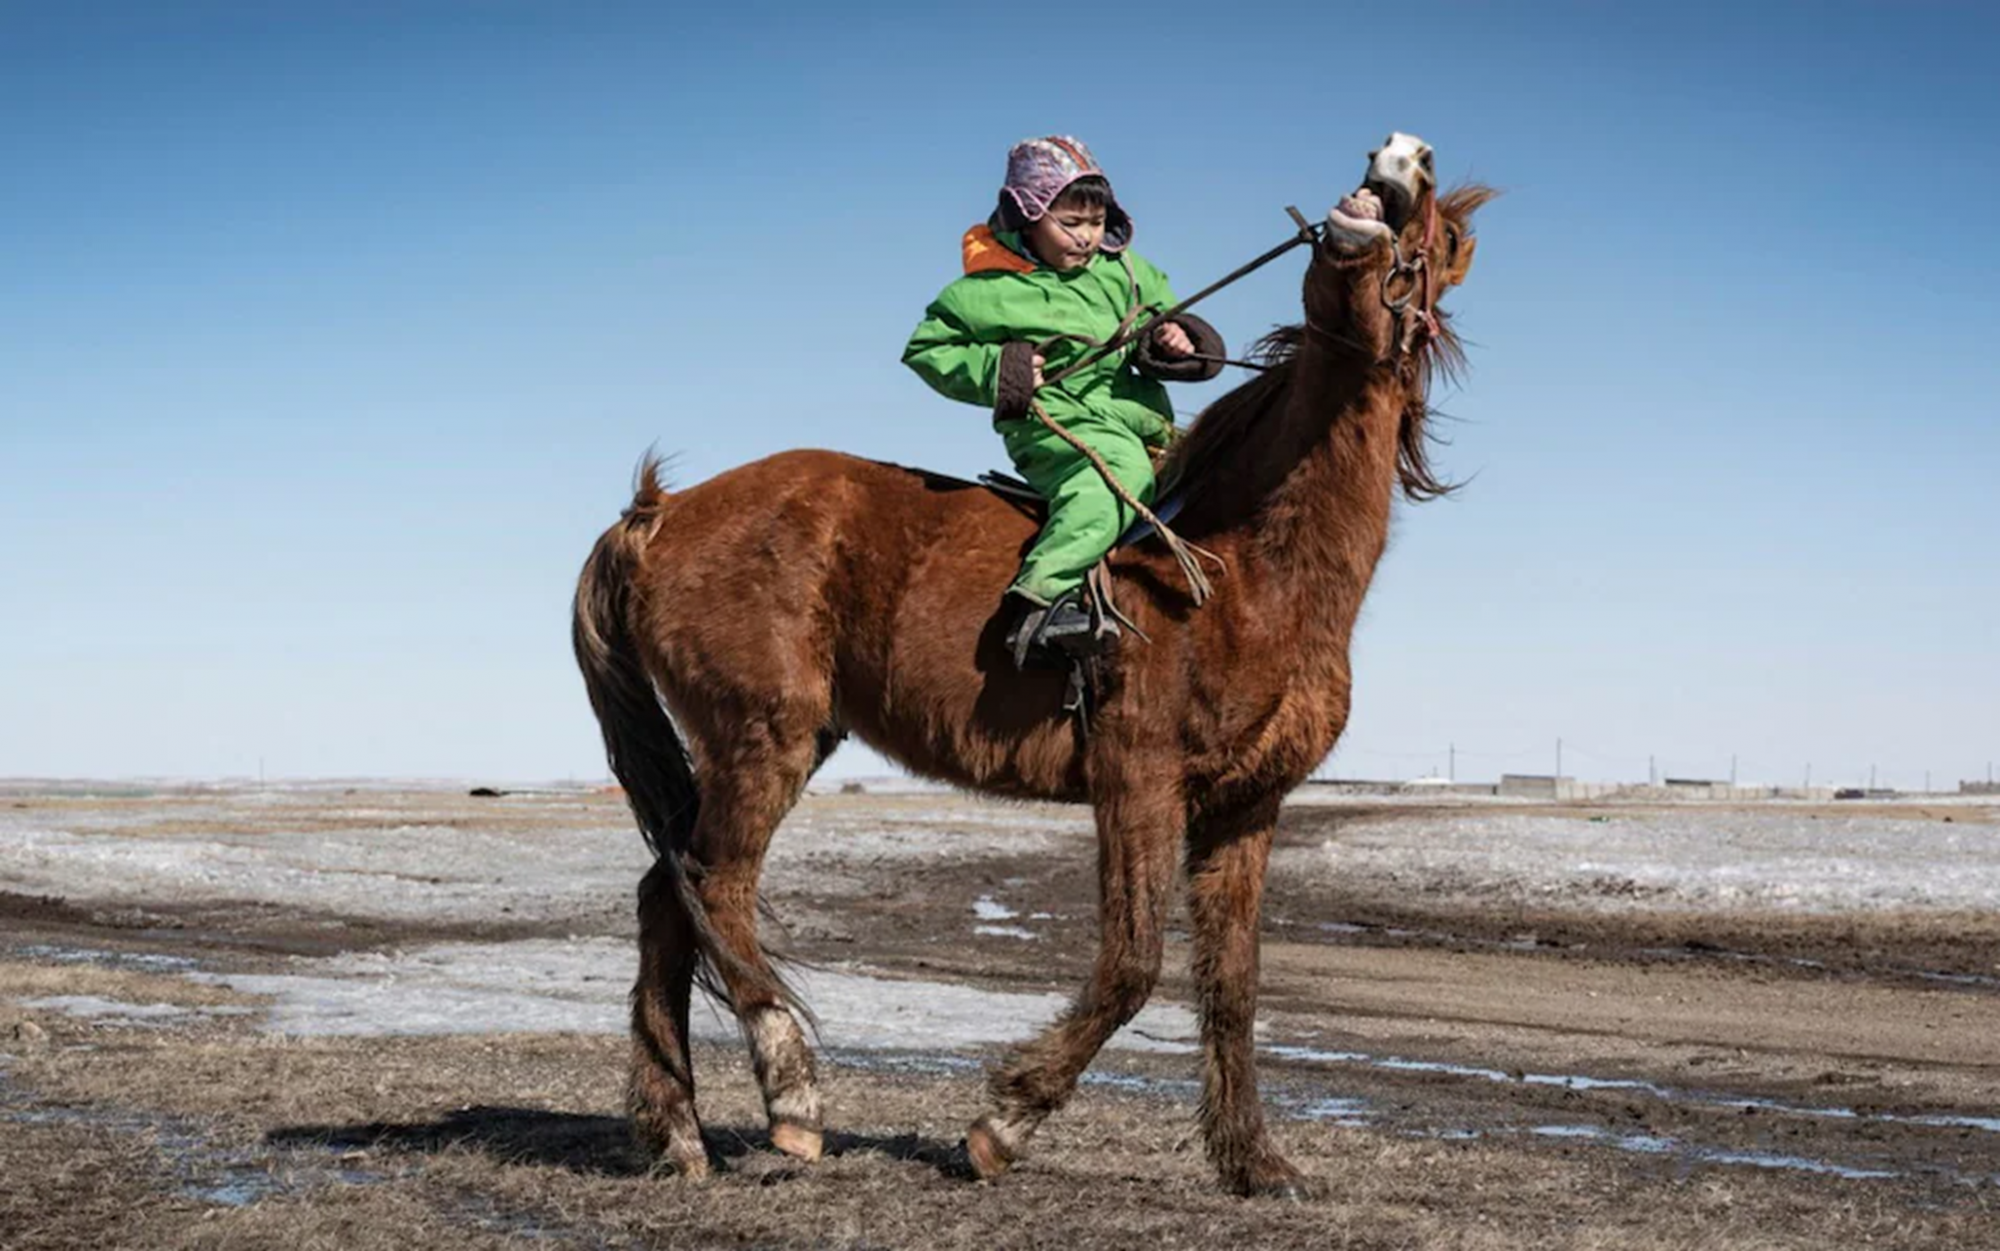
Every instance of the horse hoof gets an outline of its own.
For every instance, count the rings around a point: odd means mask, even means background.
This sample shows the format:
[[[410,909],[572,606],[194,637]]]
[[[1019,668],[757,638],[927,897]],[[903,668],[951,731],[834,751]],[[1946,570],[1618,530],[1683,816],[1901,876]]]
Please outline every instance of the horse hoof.
[[[992,1180],[1006,1172],[1014,1161],[998,1135],[983,1118],[967,1130],[966,1145],[968,1159],[974,1172],[980,1180]]]
[[[1312,1188],[1301,1176],[1287,1179],[1278,1179],[1254,1185],[1248,1192],[1250,1197],[1279,1200],[1295,1203],[1304,1203],[1313,1198]]]
[[[705,1153],[698,1156],[681,1156],[662,1155],[655,1158],[648,1171],[654,1178],[676,1178],[694,1182],[704,1181],[711,1177],[714,1167]]]
[[[1240,1173],[1225,1173],[1223,1177],[1225,1188],[1242,1197],[1281,1200],[1296,1203],[1302,1203],[1318,1197],[1319,1192],[1312,1181],[1285,1162],[1279,1161],[1260,1167],[1252,1167]]]
[[[778,1151],[806,1162],[817,1162],[823,1154],[823,1136],[819,1130],[807,1128],[786,1122],[779,1122],[772,1125],[770,1133],[771,1144]]]

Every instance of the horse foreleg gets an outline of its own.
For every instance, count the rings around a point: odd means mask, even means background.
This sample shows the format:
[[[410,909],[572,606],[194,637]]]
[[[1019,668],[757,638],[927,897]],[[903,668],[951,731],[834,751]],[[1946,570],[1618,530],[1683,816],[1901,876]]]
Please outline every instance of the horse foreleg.
[[[693,931],[666,864],[657,862],[642,880],[638,894],[640,972],[632,993],[632,1048],[627,1106],[639,1143],[667,1167],[684,1175],[701,1176],[709,1172],[709,1161],[695,1109],[691,1063],[688,1044],[688,1018],[697,950]]]
[[[1155,779],[1124,779],[1098,798],[1100,948],[1092,974],[1068,1010],[997,1072],[989,1085],[994,1107],[967,1131],[967,1149],[973,1167],[983,1178],[997,1176],[1017,1160],[1040,1123],[1071,1097],[1080,1075],[1111,1035],[1140,1011],[1151,994],[1160,970],[1164,921],[1176,866],[1177,848],[1184,825],[1184,810],[1177,786]]]
[[[1188,856],[1189,900],[1193,934],[1192,970],[1197,993],[1205,1065],[1201,1118],[1208,1154],[1224,1185],[1235,1193],[1303,1197],[1304,1178],[1271,1144],[1263,1119],[1255,1069],[1253,1031],[1258,993],[1261,896],[1280,802],[1275,798],[1240,811],[1204,816],[1191,831]]]

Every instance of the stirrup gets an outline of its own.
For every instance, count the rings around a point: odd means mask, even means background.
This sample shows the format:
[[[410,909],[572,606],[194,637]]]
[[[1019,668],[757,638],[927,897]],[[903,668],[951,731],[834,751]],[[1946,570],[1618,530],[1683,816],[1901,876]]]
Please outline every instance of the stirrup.
[[[1048,606],[1030,606],[1006,638],[1017,669],[1026,670],[1036,655],[1060,663],[1048,667],[1071,667],[1076,661],[1109,651],[1121,633],[1118,623],[1104,612],[1096,599],[1079,588],[1065,593]]]

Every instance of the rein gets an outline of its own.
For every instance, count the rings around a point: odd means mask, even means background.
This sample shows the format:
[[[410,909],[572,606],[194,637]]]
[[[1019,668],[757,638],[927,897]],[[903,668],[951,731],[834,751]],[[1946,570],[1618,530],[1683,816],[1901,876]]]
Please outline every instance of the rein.
[[[1287,206],[1286,210],[1299,228],[1295,235],[1171,307],[1157,313],[1135,327],[1136,315],[1147,310],[1136,309],[1126,317],[1116,332],[1077,360],[1044,380],[1044,385],[1053,385],[1086,368],[1143,336],[1181,312],[1248,275],[1298,246],[1319,243],[1324,227],[1307,221],[1295,206]],[[1127,262],[1126,267],[1129,280],[1132,274]],[[1132,279],[1135,295],[1137,279]]]
[[[1132,305],[1112,334],[1102,341],[1071,334],[1055,334],[1035,345],[1038,354],[1063,341],[1083,343],[1087,350],[1074,362],[1042,380],[1041,387],[1052,386],[1133,343],[1187,309],[1301,245],[1316,245],[1322,241],[1325,226],[1308,221],[1294,205],[1285,207],[1298,229],[1295,235],[1167,309],[1138,305],[1138,283],[1129,261],[1121,253],[1119,259],[1127,277]],[[1398,325],[1389,357],[1370,359],[1380,365],[1415,350],[1417,330],[1422,327],[1428,341],[1437,334],[1428,257],[1439,224],[1436,194],[1430,200],[1422,246],[1414,259],[1405,258],[1399,236],[1392,236],[1393,261],[1381,284],[1381,300]],[[1121,482],[1099,453],[1057,422],[1036,399],[1030,405],[1035,419],[1085,457],[1121,502],[1147,523],[1175,557],[1197,607],[1213,594],[1212,584],[1201,564],[1204,559],[1225,570],[1220,556],[1180,538]],[[1304,328],[1326,342],[1368,356],[1363,345],[1313,322],[1308,312]],[[1260,371],[1274,368],[1270,364],[1192,353],[1191,358]],[[1402,278],[1411,280],[1400,298],[1392,294],[1392,286]],[[1109,607],[1109,577],[1101,577],[1103,601]],[[1113,606],[1108,610],[1123,619]]]

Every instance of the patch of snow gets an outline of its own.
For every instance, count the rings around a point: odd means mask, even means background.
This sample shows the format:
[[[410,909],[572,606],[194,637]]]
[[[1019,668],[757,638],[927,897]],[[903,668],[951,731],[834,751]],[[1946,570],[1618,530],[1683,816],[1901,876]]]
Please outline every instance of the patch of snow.
[[[1016,918],[1020,915],[1017,911],[994,900],[991,895],[982,896],[974,902],[973,909],[978,918],[985,921],[1008,920]]]
[[[273,1031],[296,1035],[485,1034],[520,1032],[625,1033],[629,1023],[628,989],[637,961],[630,942],[606,939],[572,939],[486,944],[446,944],[395,954],[352,953],[325,960],[300,961],[298,974],[190,974],[194,979],[274,999],[267,1023]],[[800,970],[794,981],[820,1018],[820,1042],[829,1048],[936,1050],[1009,1043],[1023,1040],[1054,1019],[1068,1001],[1062,995],[1001,992],[960,985],[888,978],[860,968]],[[1178,1004],[1155,1003],[1112,1039],[1111,1046],[1140,1051],[1186,1052],[1198,1031],[1193,1013]],[[738,1027],[719,1010],[697,1008],[691,1022],[695,1038],[713,1041],[736,1040]]]
[[[973,933],[977,935],[1008,937],[1026,940],[1036,940],[1038,935],[1020,926],[978,925],[973,927]]]

